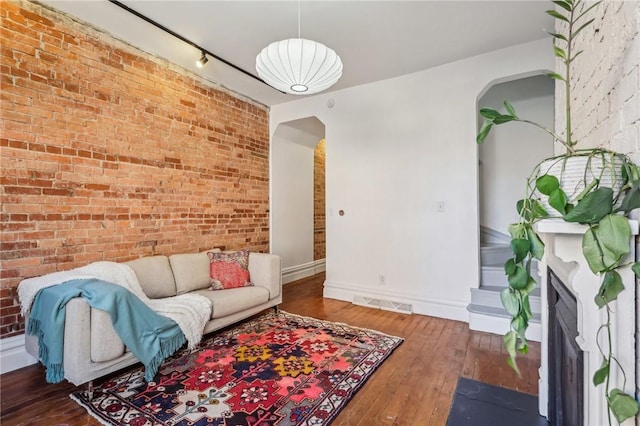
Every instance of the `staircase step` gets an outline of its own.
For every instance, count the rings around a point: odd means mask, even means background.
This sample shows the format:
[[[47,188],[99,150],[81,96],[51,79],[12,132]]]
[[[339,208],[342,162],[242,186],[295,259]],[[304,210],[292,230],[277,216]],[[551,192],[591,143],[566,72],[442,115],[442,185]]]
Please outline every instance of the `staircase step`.
[[[504,308],[496,308],[492,307],[470,304],[467,307],[467,309],[470,313],[481,314],[494,317],[505,318],[509,319],[511,318]],[[541,320],[540,313],[534,313],[529,323],[535,323],[539,324]]]
[[[504,288],[508,286],[508,280],[503,267],[501,266],[482,266],[481,269],[480,286],[499,286]]]
[[[467,307],[469,314],[469,326],[472,330],[476,330],[499,334],[503,334],[510,330],[510,316],[501,304],[500,292],[509,285],[504,270],[504,264],[512,255],[509,243],[495,243],[493,244],[483,244],[481,248],[481,265],[480,288],[471,288],[471,302]],[[528,339],[540,341],[541,336],[540,313],[541,309],[540,290],[538,286],[532,293],[529,299],[533,316],[527,334]],[[538,262],[534,261],[531,266],[532,275],[539,284]]]
[[[506,311],[492,308],[477,306],[471,304],[466,307],[469,312],[469,329],[474,330],[503,335],[510,330],[510,318]],[[541,342],[541,330],[540,315],[535,313],[533,317],[530,321],[526,335],[529,340]]]
[[[471,289],[471,305],[476,306],[482,306],[500,309],[506,314],[502,305],[500,294],[504,287],[498,286],[482,286],[481,288],[475,289]],[[531,309],[534,315],[539,315],[541,310],[540,289],[536,288],[532,293],[529,298]]]
[[[480,248],[481,258],[481,265],[488,265],[499,266],[503,265],[506,260],[511,256],[511,250],[509,244],[488,244],[484,245]]]
[[[486,266],[481,266],[480,286],[493,286],[508,287],[508,282],[507,277],[505,274],[504,267],[503,265],[497,266]],[[533,261],[531,267],[531,271],[532,275],[537,282],[539,282],[538,269],[538,261]]]

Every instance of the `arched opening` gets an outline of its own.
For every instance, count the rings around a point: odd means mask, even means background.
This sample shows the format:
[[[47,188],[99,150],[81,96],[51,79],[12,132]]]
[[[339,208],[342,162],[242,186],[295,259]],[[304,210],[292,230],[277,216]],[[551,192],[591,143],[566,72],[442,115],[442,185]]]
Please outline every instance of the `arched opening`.
[[[509,320],[500,300],[500,293],[508,284],[504,271],[504,263],[511,255],[509,225],[517,221],[516,202],[524,197],[528,177],[539,162],[553,156],[554,142],[551,136],[534,126],[518,122],[514,122],[494,127],[484,143],[478,147],[478,188],[480,236],[480,281],[479,288],[471,288],[471,302],[468,306],[470,329],[502,334],[509,330]],[[542,75],[515,76],[511,81],[496,82],[488,87],[478,99],[477,108],[489,108],[504,111],[503,100],[509,100],[519,117],[539,123],[550,129],[554,128],[554,80]],[[532,293],[530,300],[533,317],[530,323],[530,330],[536,331],[528,337],[539,341],[540,327],[540,293]],[[483,119],[478,112],[477,130],[481,127]]]
[[[553,141],[551,137],[539,129],[524,123],[510,123],[494,127],[484,143],[478,147],[479,165],[479,199],[480,207],[481,243],[493,243],[508,240],[508,226],[517,220],[515,205],[517,201],[523,197],[527,178],[537,163],[546,158],[553,156]],[[478,101],[478,108],[487,107],[504,111],[503,103],[506,98],[514,107],[519,117],[525,118],[553,128],[554,114],[554,81],[546,76],[538,75],[500,83],[490,86]],[[482,123],[482,117],[478,116],[478,129]]]
[[[325,259],[325,172],[324,168],[325,148],[325,125],[314,116],[278,124],[272,138],[271,185],[271,252],[282,257],[283,263],[283,282],[286,283],[324,271]]]

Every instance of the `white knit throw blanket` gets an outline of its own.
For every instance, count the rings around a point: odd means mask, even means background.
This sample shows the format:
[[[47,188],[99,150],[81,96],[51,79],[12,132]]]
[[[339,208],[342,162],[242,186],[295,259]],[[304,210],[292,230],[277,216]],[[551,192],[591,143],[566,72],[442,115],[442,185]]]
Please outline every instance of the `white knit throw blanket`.
[[[28,314],[37,292],[43,288],[77,279],[95,278],[122,286],[132,292],[154,311],[175,321],[183,332],[188,342],[189,349],[195,348],[201,340],[204,328],[211,315],[212,305],[210,300],[203,296],[192,294],[184,294],[161,299],[149,299],[143,291],[133,269],[125,264],[101,261],[71,270],[57,272],[38,277],[25,279],[19,284],[18,291],[23,317]]]

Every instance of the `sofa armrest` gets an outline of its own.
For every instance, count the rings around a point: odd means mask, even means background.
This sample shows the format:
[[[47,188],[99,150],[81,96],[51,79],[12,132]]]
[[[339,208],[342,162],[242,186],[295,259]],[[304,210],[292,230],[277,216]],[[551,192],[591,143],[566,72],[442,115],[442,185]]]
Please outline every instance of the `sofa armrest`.
[[[268,289],[270,293],[270,300],[280,296],[282,288],[281,258],[277,255],[264,253],[250,252],[249,257],[249,269],[251,282],[255,285],[263,287]]]

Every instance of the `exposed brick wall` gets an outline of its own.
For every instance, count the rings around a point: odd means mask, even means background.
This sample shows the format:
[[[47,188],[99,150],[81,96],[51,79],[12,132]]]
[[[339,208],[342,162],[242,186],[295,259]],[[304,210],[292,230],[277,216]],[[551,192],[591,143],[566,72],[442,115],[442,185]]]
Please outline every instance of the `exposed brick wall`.
[[[579,148],[602,147],[630,154],[636,162],[640,163],[640,25],[640,1],[605,1],[592,11],[592,16],[596,18],[592,25],[578,35],[575,51],[584,50],[584,53],[577,57],[572,66],[572,125]],[[556,84],[556,129],[564,133],[565,122],[563,85]],[[583,7],[589,7],[594,2],[584,2]],[[559,62],[556,69],[562,69]]]
[[[573,64],[572,81],[574,85],[572,104],[572,125],[581,148],[602,147],[629,154],[636,163],[640,165],[640,1],[605,1],[595,9],[593,15],[596,19],[590,28],[582,32],[577,41],[576,50],[584,50],[583,54]],[[556,129],[562,131],[565,125],[564,116],[564,93],[560,85],[556,87]],[[640,331],[637,324],[640,317],[640,299],[636,315],[636,336],[637,347],[636,360],[637,394],[640,394]],[[636,238],[636,258],[640,256],[640,242]],[[640,296],[640,285],[636,279],[636,292]],[[593,2],[584,3],[584,7],[589,7]],[[634,219],[640,219],[640,214],[635,214]],[[640,424],[640,414],[635,420]]]
[[[318,260],[325,259],[326,255],[325,202],[325,139],[322,139],[316,146],[314,152],[314,260]]]
[[[123,261],[147,255],[193,252],[219,246],[231,249],[245,247],[255,251],[268,251],[268,155],[269,151],[268,108],[224,90],[164,60],[138,50],[102,32],[33,2],[4,0],[0,2],[1,32],[1,116],[2,120],[0,193],[1,207],[0,264],[0,337],[21,333],[24,329],[15,291],[21,279],[79,266],[98,260]]]

